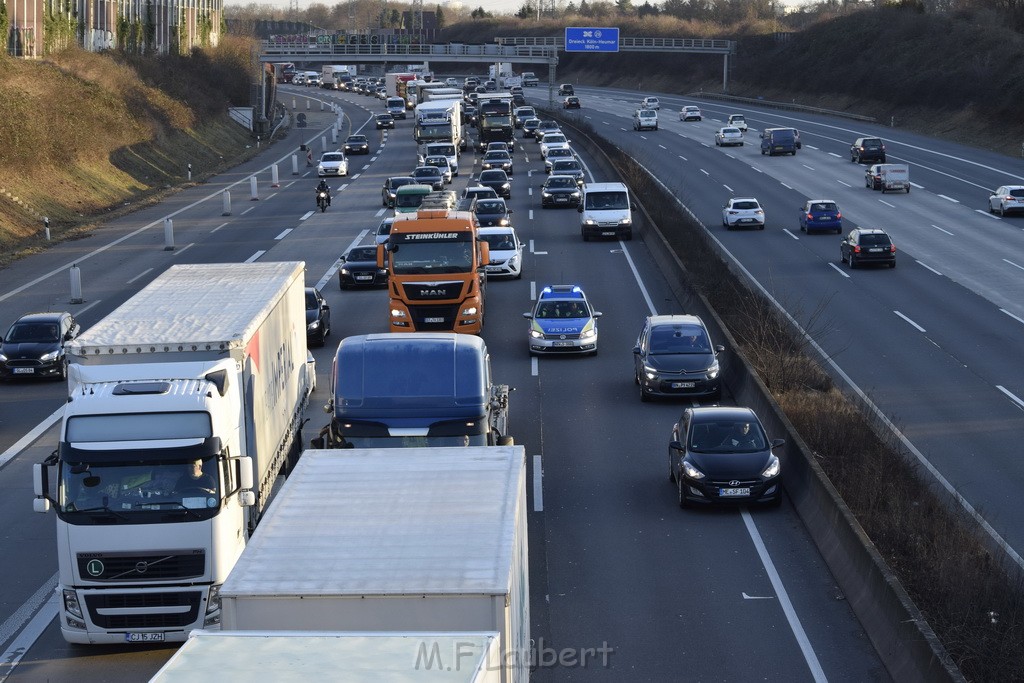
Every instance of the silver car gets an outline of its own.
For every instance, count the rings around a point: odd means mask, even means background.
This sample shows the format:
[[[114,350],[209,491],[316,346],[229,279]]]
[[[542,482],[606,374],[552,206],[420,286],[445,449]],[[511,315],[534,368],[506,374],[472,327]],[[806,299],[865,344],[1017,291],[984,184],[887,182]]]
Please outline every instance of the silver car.
[[[741,146],[744,144],[743,135],[739,128],[733,127],[724,127],[715,132],[715,142],[716,146],[729,146],[736,145]]]

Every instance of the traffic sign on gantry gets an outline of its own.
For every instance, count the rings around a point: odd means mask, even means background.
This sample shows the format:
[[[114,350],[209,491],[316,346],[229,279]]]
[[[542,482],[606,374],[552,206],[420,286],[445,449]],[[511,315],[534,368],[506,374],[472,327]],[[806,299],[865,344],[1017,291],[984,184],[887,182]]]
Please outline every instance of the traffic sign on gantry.
[[[566,27],[565,32],[565,52],[619,52],[619,29],[604,27]]]

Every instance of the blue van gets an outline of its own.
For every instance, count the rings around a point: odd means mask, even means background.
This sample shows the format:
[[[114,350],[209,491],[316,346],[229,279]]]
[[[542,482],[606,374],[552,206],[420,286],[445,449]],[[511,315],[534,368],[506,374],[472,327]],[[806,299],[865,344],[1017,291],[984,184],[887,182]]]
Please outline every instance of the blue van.
[[[789,154],[796,155],[798,146],[797,138],[794,130],[790,128],[767,128],[761,134],[761,155],[767,154],[771,156],[778,154]]]

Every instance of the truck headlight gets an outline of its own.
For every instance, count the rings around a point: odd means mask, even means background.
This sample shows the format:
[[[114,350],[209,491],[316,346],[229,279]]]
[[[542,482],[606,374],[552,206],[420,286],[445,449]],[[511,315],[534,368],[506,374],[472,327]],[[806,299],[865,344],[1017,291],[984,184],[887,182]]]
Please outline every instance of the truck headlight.
[[[79,602],[77,594],[74,590],[68,589],[63,589],[63,595],[64,607],[67,612],[80,618],[84,619],[84,617]]]
[[[221,603],[219,595],[222,586],[215,584],[210,587],[208,602],[206,609],[206,614],[208,615],[221,609]]]
[[[392,318],[403,318],[407,317],[406,312],[400,309],[392,309],[390,312]]]
[[[476,315],[478,311],[477,307],[473,306],[469,306],[461,310],[461,315],[467,316],[470,315]]]

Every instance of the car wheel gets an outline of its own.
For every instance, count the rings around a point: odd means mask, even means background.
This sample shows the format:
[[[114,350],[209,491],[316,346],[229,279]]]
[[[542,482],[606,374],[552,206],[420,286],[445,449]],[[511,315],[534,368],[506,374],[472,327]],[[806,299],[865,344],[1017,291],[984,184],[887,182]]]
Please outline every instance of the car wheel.
[[[581,230],[582,239],[586,242],[590,240],[589,236],[585,230]]]
[[[1004,207],[1001,203],[999,209],[998,213],[1000,217],[1005,217],[1005,209]]]
[[[677,487],[677,496],[678,504],[681,509],[686,509],[690,507],[690,504],[685,496],[685,486],[682,477],[676,477]]]
[[[848,254],[848,264],[850,269],[852,270],[857,268],[857,265],[853,253]]]
[[[57,373],[56,379],[59,381],[67,379],[67,360],[61,363],[58,374]]]
[[[840,260],[841,264],[846,262],[846,256],[845,254],[841,249],[840,254]]]
[[[896,263],[894,259],[889,265],[890,269],[892,269],[896,267]]]
[[[669,471],[668,478],[670,482],[675,483],[676,479],[676,476],[674,468],[674,463],[671,448],[669,451]]]
[[[765,229],[765,225],[762,223],[758,228],[759,230],[763,230]]]
[[[640,389],[640,399],[643,403],[650,402],[651,398],[644,390],[643,386],[641,384]]]

